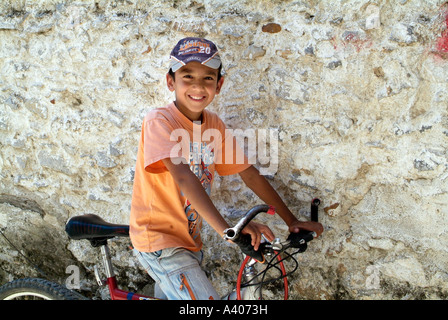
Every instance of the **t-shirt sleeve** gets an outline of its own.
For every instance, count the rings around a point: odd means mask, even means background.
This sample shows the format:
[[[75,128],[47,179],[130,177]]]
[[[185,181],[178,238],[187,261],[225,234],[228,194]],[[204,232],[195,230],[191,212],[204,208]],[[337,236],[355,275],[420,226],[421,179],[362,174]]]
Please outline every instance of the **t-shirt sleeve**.
[[[186,156],[182,154],[182,150],[189,150],[182,148],[182,143],[188,143],[189,138],[182,135],[186,132],[185,131],[173,129],[172,125],[167,121],[163,119],[153,118],[154,119],[145,120],[143,129],[144,141],[143,146],[145,171],[156,173],[164,172],[167,170],[162,161],[163,159]]]

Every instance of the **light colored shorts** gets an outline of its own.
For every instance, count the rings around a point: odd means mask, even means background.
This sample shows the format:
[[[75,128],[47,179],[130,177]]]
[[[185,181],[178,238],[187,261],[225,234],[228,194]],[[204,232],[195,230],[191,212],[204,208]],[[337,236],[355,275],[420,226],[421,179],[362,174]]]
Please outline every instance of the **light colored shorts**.
[[[202,251],[194,252],[181,248],[169,248],[153,252],[141,252],[134,249],[134,253],[141,264],[156,283],[154,294],[156,298],[172,300],[219,300],[220,298],[205,274],[201,267],[202,257],[203,259]]]

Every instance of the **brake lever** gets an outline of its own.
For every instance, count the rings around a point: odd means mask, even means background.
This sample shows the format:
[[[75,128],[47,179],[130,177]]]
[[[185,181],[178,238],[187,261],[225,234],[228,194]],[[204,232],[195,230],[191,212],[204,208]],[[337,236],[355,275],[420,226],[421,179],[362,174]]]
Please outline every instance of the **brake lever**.
[[[279,251],[283,250],[284,246],[289,242],[287,241],[281,242],[280,238],[275,238],[272,242],[268,242],[264,243],[260,244],[262,245],[264,244],[264,247],[267,248],[271,249],[275,251]]]

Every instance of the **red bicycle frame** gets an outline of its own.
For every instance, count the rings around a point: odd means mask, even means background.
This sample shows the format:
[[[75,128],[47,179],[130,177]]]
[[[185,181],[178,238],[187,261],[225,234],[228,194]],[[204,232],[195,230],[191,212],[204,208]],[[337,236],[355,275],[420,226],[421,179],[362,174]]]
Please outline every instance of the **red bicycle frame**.
[[[109,289],[111,300],[158,300],[157,298],[145,296],[135,293],[121,290],[118,288],[115,276],[114,276],[107,278],[107,282]]]
[[[114,273],[110,254],[109,249],[106,243],[101,246],[101,252],[103,257],[103,261],[106,272],[107,280],[107,284],[109,289],[111,300],[158,300],[157,298],[145,296],[135,293],[127,291],[124,291],[118,288],[116,278]],[[100,283],[100,279],[96,279],[99,281]]]
[[[242,300],[241,293],[241,284],[242,278],[244,271],[246,265],[251,258],[250,256],[246,256],[246,257],[241,266],[238,274],[237,283],[236,293],[237,295],[237,300]],[[274,253],[277,255],[277,259],[279,262],[280,266],[283,277],[284,287],[284,300],[288,300],[289,291],[288,288],[288,281],[286,275],[286,271],[282,260],[280,256],[277,252]]]

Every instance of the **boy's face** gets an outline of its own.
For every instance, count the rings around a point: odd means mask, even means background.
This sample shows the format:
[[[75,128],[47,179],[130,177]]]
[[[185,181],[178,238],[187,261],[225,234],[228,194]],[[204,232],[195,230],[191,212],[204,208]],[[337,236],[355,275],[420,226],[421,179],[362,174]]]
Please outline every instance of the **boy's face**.
[[[167,85],[169,90],[175,92],[176,100],[176,104],[179,110],[192,121],[198,120],[201,118],[202,112],[213,100],[216,94],[220,92],[224,79],[222,76],[218,82],[218,70],[210,68],[198,62],[190,62],[175,72],[175,80],[167,73]]]

